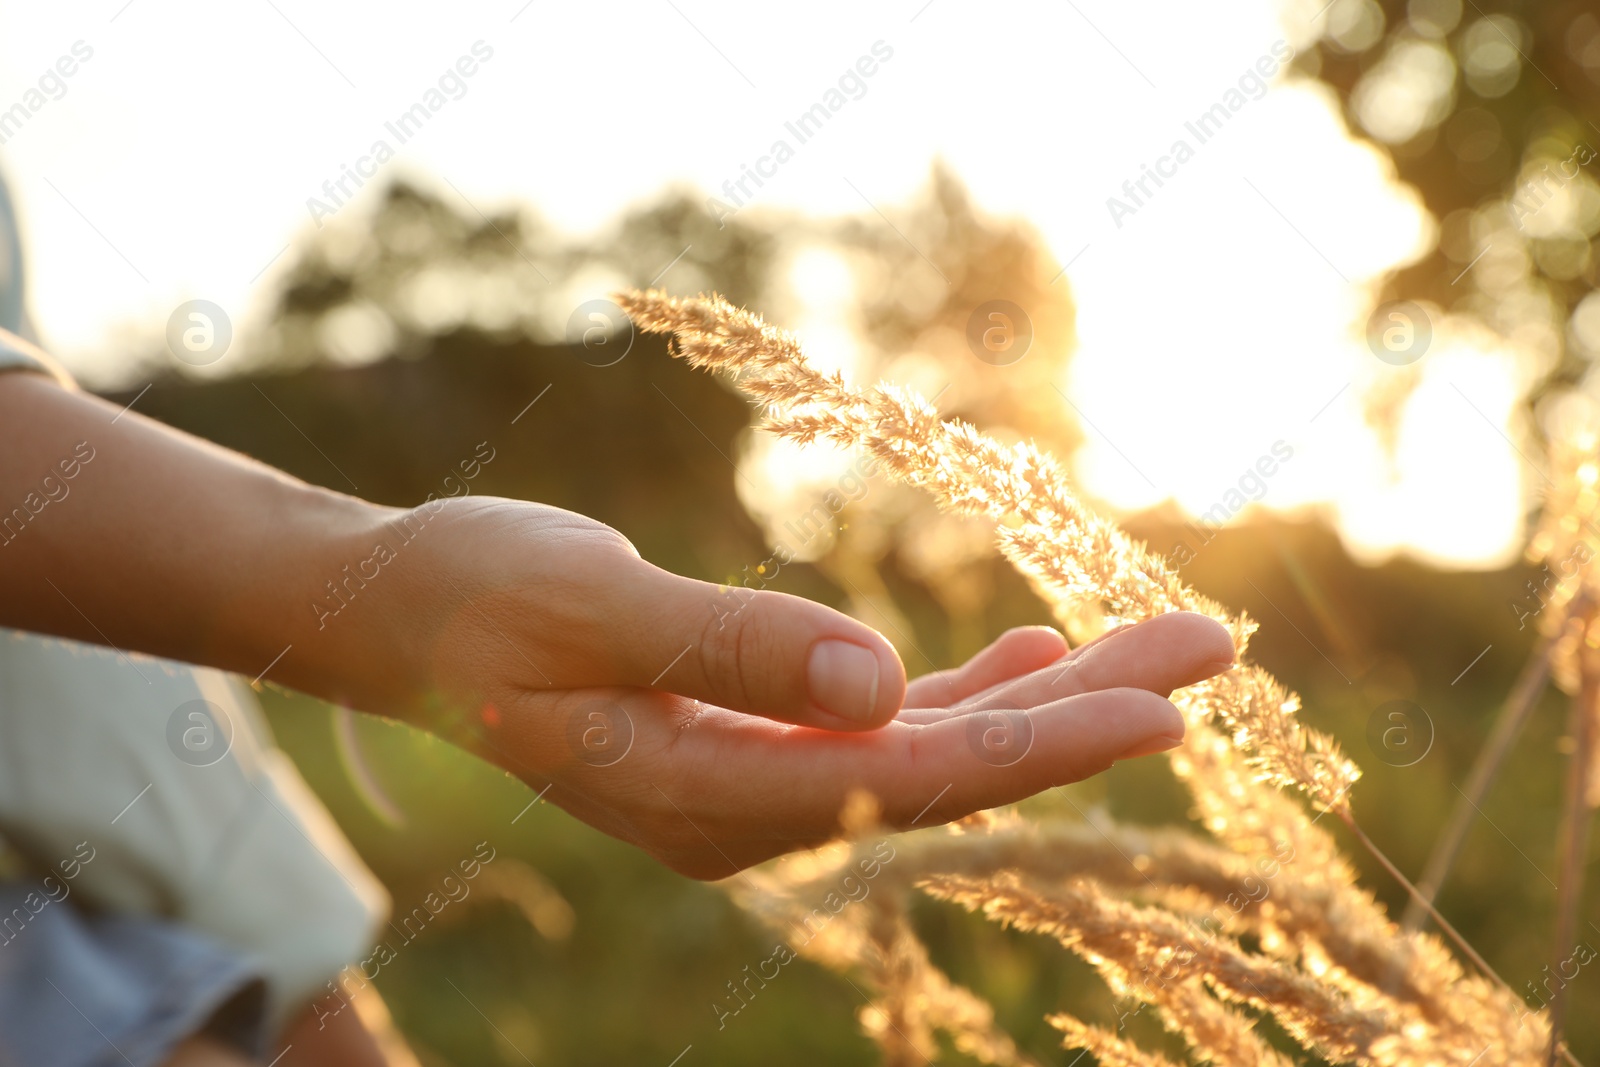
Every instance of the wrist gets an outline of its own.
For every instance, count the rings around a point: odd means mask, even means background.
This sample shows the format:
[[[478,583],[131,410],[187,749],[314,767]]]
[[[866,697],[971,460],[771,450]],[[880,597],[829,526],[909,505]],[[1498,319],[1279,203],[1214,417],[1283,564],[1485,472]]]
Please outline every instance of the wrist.
[[[301,487],[289,509],[291,529],[274,535],[287,554],[267,598],[273,605],[268,638],[254,642],[268,658],[279,657],[266,675],[276,681],[330,701],[366,711],[403,717],[426,683],[406,629],[406,621],[422,614],[414,604],[408,611],[398,591],[410,537],[414,537],[416,511],[385,506],[311,487]]]

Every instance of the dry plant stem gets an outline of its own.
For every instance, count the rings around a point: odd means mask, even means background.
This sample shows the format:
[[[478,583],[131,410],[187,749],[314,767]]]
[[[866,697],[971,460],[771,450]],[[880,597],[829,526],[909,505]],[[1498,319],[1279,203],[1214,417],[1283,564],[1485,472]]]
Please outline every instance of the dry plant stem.
[[[1001,552],[1057,606],[1102,604],[1109,622],[1134,621],[1174,610],[1194,611],[1214,617],[1233,634],[1237,654],[1243,656],[1255,622],[1229,613],[1185,584],[1167,561],[1082,504],[1071,492],[1058,460],[1029,444],[1005,445],[959,420],[945,420],[922,396],[887,384],[858,389],[809,365],[796,338],[716,296],[678,299],[656,290],[617,293],[617,302],[642,331],[674,335],[673,352],[695,366],[729,372],[743,394],[764,405],[766,429],[803,444],[818,440],[868,450],[892,479],[927,490],[944,510],[996,521]],[[1249,763],[1274,783],[1301,789],[1321,808],[1343,810],[1359,771],[1330,738],[1297,720],[1298,699],[1258,667],[1244,665],[1209,683],[1203,712],[1222,725]]]
[[[1420,892],[1367,835],[1350,816],[1340,813],[1340,817],[1350,831],[1410,895],[1412,899],[1422,905],[1428,915],[1481,972],[1514,997],[1516,993],[1455,928],[1427,901],[1423,899]],[[1560,1046],[1559,1055],[1572,1067],[1582,1067],[1564,1046]],[[1550,1064],[1554,1063],[1556,1044],[1553,1036]]]
[[[1089,1025],[1069,1015],[1058,1014],[1046,1017],[1046,1021],[1065,1035],[1063,1043],[1065,1048],[1083,1048],[1094,1054],[1101,1067],[1175,1067],[1169,1059],[1158,1054],[1144,1050],[1101,1028]]]
[[[679,299],[656,291],[618,294],[617,300],[642,331],[673,334],[673,352],[695,366],[729,373],[740,391],[763,406],[766,430],[802,444],[818,440],[871,453],[890,479],[926,490],[943,510],[995,522],[1001,550],[1063,618],[1086,611],[1115,626],[1173,611],[1197,611],[1218,620],[1232,633],[1239,667],[1173,695],[1189,724],[1190,737],[1171,759],[1197,801],[1197,818],[1242,860],[1150,847],[1133,851],[1136,879],[1121,870],[1100,887],[1082,871],[1010,862],[970,837],[930,871],[909,843],[877,895],[903,883],[981,911],[990,918],[1050,932],[1095,964],[1113,990],[1149,994],[1168,1029],[1182,1033],[1193,1055],[1232,1065],[1289,1063],[1254,1031],[1254,1011],[1269,1010],[1305,1048],[1384,1067],[1478,1060],[1494,1049],[1504,1063],[1536,1063],[1546,1049],[1541,1017],[1529,1031],[1520,999],[1355,823],[1347,797],[1360,772],[1329,737],[1299,722],[1299,698],[1245,658],[1254,621],[1230,613],[1184,584],[1168,562],[1075,499],[1059,462],[1029,444],[1005,445],[958,420],[946,420],[920,395],[886,384],[858,389],[809,365],[796,338],[715,296]],[[913,966],[914,952],[883,953],[854,919],[841,919],[807,942],[806,953],[838,969],[864,965],[884,994],[868,1028],[891,1055],[921,1056],[916,1033],[928,1027],[981,1030],[972,1008],[954,1004],[942,1026],[926,1008],[945,999],[931,973]],[[1469,978],[1432,935],[1402,935],[1368,892],[1357,889],[1349,862],[1282,787],[1298,788],[1321,812],[1333,811],[1486,978]],[[835,855],[818,851],[752,897],[752,910],[808,925],[817,913],[796,892],[814,877],[836,878]],[[1123,1063],[1149,1063],[1149,1058],[1100,1031],[1063,1029]],[[1256,902],[1249,917],[1228,886],[1235,864],[1254,865],[1264,878],[1239,885]],[[1195,945],[1191,912],[1216,915],[1218,895],[1234,915]],[[1137,975],[1163,969],[1180,949],[1190,961],[1171,982],[1140,981]],[[1267,956],[1246,948],[1237,936],[1253,927],[1272,940]],[[1260,862],[1269,853],[1297,866],[1275,883]],[[992,869],[976,878],[936,868],[949,866]],[[1111,841],[1104,860],[1131,860]],[[1037,882],[1065,874],[1073,880],[1066,887]],[[1561,679],[1560,655],[1551,655],[1548,671]],[[1394,989],[1386,976],[1399,973],[1408,983]],[[1117,897],[1152,898],[1154,908]],[[1003,1059],[1004,1040],[986,1046]]]
[[[959,1051],[992,1067],[1042,1067],[1036,1060],[1020,1052],[1011,1038],[995,1026],[992,1009],[988,1003],[953,981],[929,960],[927,950],[913,932],[900,899],[887,905],[881,896],[872,902],[873,916],[867,925],[875,949],[867,955],[867,969],[882,993],[863,1013],[863,1022],[869,1030],[877,1029],[880,1046],[891,1052],[887,1059],[917,1065],[933,1062],[923,1048],[937,1049],[935,1030],[947,1034]]]
[[[1544,637],[1520,673],[1487,741],[1477,756],[1466,785],[1433,849],[1418,885],[1419,898],[1411,899],[1402,921],[1403,928],[1409,932],[1419,928],[1456,860],[1467,833],[1480,811],[1481,804],[1548,684],[1553,639]]]
[[[1421,892],[1391,861],[1350,816],[1340,813],[1340,817],[1350,831],[1395,880],[1401,884],[1415,902],[1419,903],[1459,949],[1466,955],[1481,972],[1514,996],[1515,992],[1448,921],[1427,901],[1422,897]]]
[[[1154,903],[1193,922],[1223,914],[1230,931],[1201,927],[1201,936],[1233,936],[1244,931],[1268,935],[1282,947],[1266,954],[1282,956],[1311,946],[1354,984],[1382,987],[1386,997],[1414,1008],[1430,1025],[1451,1026],[1464,1014],[1440,999],[1442,991],[1463,989],[1461,969],[1429,935],[1387,936],[1381,909],[1364,894],[1355,892],[1345,873],[1317,861],[1310,848],[1273,871],[1260,898],[1250,903],[1235,894],[1263,871],[1248,856],[1177,830],[1080,823],[1044,823],[1006,819],[982,831],[954,835],[931,831],[896,838],[897,860],[880,878],[879,891],[894,896],[906,885],[935,874],[987,878],[1010,870],[1023,884],[1044,890],[1073,879],[1086,879],[1117,898]],[[802,898],[825,892],[837,875],[832,866],[816,869],[808,876],[791,869],[766,892]],[[846,853],[839,869],[846,869],[869,853],[864,849]],[[1487,980],[1469,979],[1470,983],[1489,987]],[[1399,982],[1385,982],[1390,975],[1402,975]]]
[[[1290,1060],[1267,1044],[1246,1015],[1229,1009],[1242,1004],[1270,1014],[1301,1045],[1333,1062],[1369,1061],[1373,1044],[1410,1020],[1382,1005],[1363,1007],[1285,963],[1252,954],[1224,939],[1194,939],[1190,925],[1157,909],[1134,906],[1108,896],[1091,883],[1077,882],[1042,892],[1003,874],[989,880],[935,875],[920,884],[933,897],[957,903],[1003,924],[1054,938],[1096,968],[1112,986],[1162,1009],[1166,1028],[1182,1035],[1190,1048],[1200,1056],[1239,1067],[1289,1067]]]
[[[1553,968],[1558,975],[1575,936],[1592,810],[1586,798],[1593,756],[1595,716],[1600,695],[1600,651],[1584,645],[1579,651],[1580,687],[1571,704],[1569,735],[1576,744],[1566,778],[1562,825],[1562,854],[1553,947]],[[1550,1066],[1556,1062],[1567,1006],[1566,986],[1564,982],[1555,989],[1549,1006],[1551,1035],[1546,1061]],[[1591,617],[1586,615],[1582,621],[1589,624]]]

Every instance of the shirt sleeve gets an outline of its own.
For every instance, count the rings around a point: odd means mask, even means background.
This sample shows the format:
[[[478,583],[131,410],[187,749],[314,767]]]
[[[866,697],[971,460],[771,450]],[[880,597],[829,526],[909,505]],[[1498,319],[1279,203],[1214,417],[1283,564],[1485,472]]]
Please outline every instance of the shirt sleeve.
[[[70,376],[58,363],[35,346],[5,330],[0,328],[0,372],[20,370],[46,374],[52,377],[65,387],[72,388],[76,385]]]

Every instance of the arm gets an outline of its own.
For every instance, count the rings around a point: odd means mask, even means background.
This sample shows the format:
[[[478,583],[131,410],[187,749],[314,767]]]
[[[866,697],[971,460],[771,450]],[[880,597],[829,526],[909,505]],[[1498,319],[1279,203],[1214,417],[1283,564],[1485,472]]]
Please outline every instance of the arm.
[[[904,673],[889,643],[863,624],[799,598],[762,596],[731,613],[719,588],[669,574],[642,561],[620,533],[573,513],[512,501],[438,501],[412,509],[387,508],[317,487],[35,374],[0,375],[0,591],[0,623],[217,667],[273,680],[328,699],[418,722],[428,707],[477,696],[477,686],[456,687],[449,664],[437,664],[441,643],[517,631],[529,684],[554,689],[608,683],[649,685],[688,644],[694,646],[674,667],[673,680],[685,694],[822,726],[861,730],[892,718],[904,693]],[[484,600],[502,601],[512,589],[519,594],[513,611],[536,611],[543,619],[537,631],[484,613]],[[526,565],[494,571],[484,559],[521,556]],[[478,659],[470,647],[450,653]],[[813,652],[827,669],[813,672]]]
[[[469,748],[539,788],[573,814],[696,877],[715,877],[833,834],[844,798],[855,788],[875,793],[892,825],[930,825],[1088,776],[1121,759],[1173,747],[1185,728],[1167,693],[1227,668],[1233,644],[1219,624],[1197,615],[1166,615],[1069,652],[1058,634],[1042,629],[1013,630],[961,669],[907,684],[901,662],[881,634],[829,608],[776,591],[730,591],[652,567],[615,530],[581,516],[528,502],[470,497],[396,510],[308,486],[273,470],[32,374],[0,375],[0,545],[0,623],[256,674],[359,709],[395,715]],[[25,512],[7,528],[13,504]]]
[[[325,581],[334,579],[396,512],[300,482],[264,465],[174,431],[34,373],[0,373],[0,624],[228,669],[255,678],[287,645],[295,645],[270,675],[285,684],[334,699],[350,699],[377,710],[400,710],[396,701],[405,684],[376,686],[355,644],[372,633],[373,626],[317,630],[312,605]]]

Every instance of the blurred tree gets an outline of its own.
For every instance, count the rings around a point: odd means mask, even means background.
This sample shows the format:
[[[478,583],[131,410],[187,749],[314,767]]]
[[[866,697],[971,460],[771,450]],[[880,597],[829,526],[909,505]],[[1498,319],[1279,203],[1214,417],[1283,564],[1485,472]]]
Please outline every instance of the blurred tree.
[[[917,389],[946,415],[966,418],[1003,437],[1034,439],[1064,455],[1079,443],[1074,420],[1059,386],[1074,343],[1074,309],[1064,276],[1037,230],[1022,221],[997,219],[979,212],[959,179],[941,163],[917,198],[895,209],[893,221],[875,211],[824,223],[794,220],[782,230],[795,273],[803,272],[799,256],[822,257],[843,273],[837,299],[828,303],[774,284],[762,302],[779,320],[842,327],[850,338],[849,375],[859,382],[880,379]],[[942,515],[917,491],[878,482],[853,497],[844,513],[828,504],[830,491],[836,496],[863,457],[843,457],[833,466],[770,465],[769,459],[794,451],[772,441],[750,441],[744,466],[762,487],[744,501],[765,523],[773,542],[816,564],[847,592],[855,612],[889,634],[918,672],[961,659],[980,648],[995,627],[996,582],[1011,582],[1009,571],[994,558],[992,530],[983,522]],[[944,624],[936,630],[920,629],[896,601],[909,598],[936,603]],[[805,476],[786,479],[772,471],[803,471]]]
[[[361,364],[393,356],[416,357],[428,352],[431,339],[466,326],[503,341],[517,336],[548,342],[577,342],[582,333],[568,328],[577,305],[621,285],[645,285],[672,269],[674,279],[699,288],[715,288],[741,301],[753,298],[764,285],[770,262],[771,235],[736,219],[719,225],[686,193],[668,193],[661,200],[625,215],[611,232],[583,241],[560,238],[528,209],[511,209],[486,217],[470,206],[459,209],[418,185],[403,181],[391,185],[368,218],[341,218],[307,236],[280,287],[275,312],[262,336],[250,339],[240,366],[284,368],[320,363]]]
[[[694,431],[705,399],[668,394],[680,411],[660,403],[655,375],[677,376],[676,368],[644,369],[633,360],[607,379],[578,348],[564,355],[529,350],[532,341],[578,346],[591,322],[579,309],[622,286],[658,285],[680,292],[716,290],[802,328],[833,327],[855,346],[853,376],[888,379],[921,389],[946,410],[1004,435],[1034,438],[1064,454],[1077,444],[1075,424],[1057,387],[1074,341],[1072,305],[1063,273],[1032,226],[982,215],[951,171],[938,165],[922,195],[895,210],[895,223],[874,212],[838,219],[808,219],[774,211],[718,218],[686,191],[672,191],[629,212],[608,232],[581,240],[559,237],[527,209],[486,216],[409,181],[395,183],[367,218],[342,217],[307,235],[279,288],[275,312],[261,335],[243,339],[236,370],[277,373],[312,366],[359,367],[394,357],[403,363],[447,356],[452,370],[382,371],[382,391],[414,377],[444,375],[427,393],[433,403],[457,393],[518,396],[535,385],[534,365],[550,362],[566,375],[540,418],[571,441],[592,433],[594,404],[610,404],[617,446],[635,450],[651,485],[667,485],[674,476],[654,466],[695,453],[649,447],[664,418]],[[766,444],[746,436],[728,455],[739,455],[738,486],[744,505],[766,524],[769,540],[822,569],[863,615],[893,635],[919,671],[977,650],[994,621],[984,616],[1008,570],[993,560],[991,533],[981,524],[942,516],[916,492],[882,485],[833,507],[842,467],[771,466]],[[842,283],[820,306],[797,278],[821,259],[842,271]],[[891,589],[942,608],[942,624],[920,630],[896,604]],[[230,443],[249,426],[219,414],[230,406],[213,400],[210,433]],[[588,493],[569,505],[617,523],[614,511]],[[519,489],[554,504],[568,499],[556,486],[526,485]],[[467,357],[485,351],[522,352],[509,363],[474,363]],[[366,484],[379,484],[394,468],[376,462]],[[504,377],[505,391],[467,379]],[[673,388],[704,390],[684,379]],[[637,504],[638,489],[620,495]]]
[[[1533,358],[1531,401],[1537,413],[1557,394],[1576,389],[1600,396],[1593,368],[1600,355],[1600,318],[1595,241],[1600,228],[1600,129],[1593,121],[1600,98],[1600,14],[1580,0],[1337,0],[1327,7],[1320,40],[1297,56],[1298,72],[1320,79],[1337,93],[1352,129],[1363,133],[1392,158],[1399,178],[1416,187],[1441,226],[1438,242],[1428,255],[1389,278],[1383,298],[1427,301],[1446,310],[1470,314]],[[1404,389],[1374,398],[1376,409],[1393,413]],[[1323,1],[1292,0],[1297,12],[1310,15]],[[1400,380],[1415,383],[1415,365]]]

